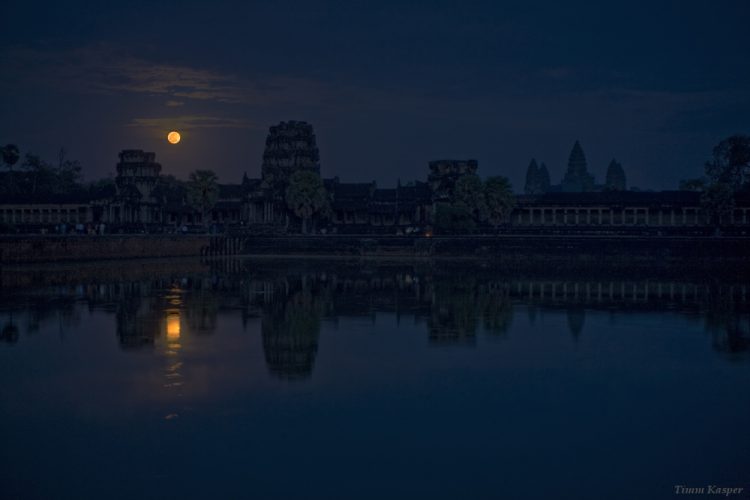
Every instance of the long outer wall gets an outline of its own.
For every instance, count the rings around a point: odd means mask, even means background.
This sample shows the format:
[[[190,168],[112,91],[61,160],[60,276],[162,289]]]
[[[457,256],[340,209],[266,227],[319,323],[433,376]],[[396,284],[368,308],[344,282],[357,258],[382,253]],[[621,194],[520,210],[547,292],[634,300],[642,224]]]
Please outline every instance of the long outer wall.
[[[317,236],[260,237],[254,236],[156,235],[59,236],[0,236],[0,264],[69,261],[90,261],[116,259],[204,256],[253,255],[278,256],[282,255],[368,257],[462,257],[507,260],[519,260],[561,258],[567,261],[571,259],[664,262],[686,260],[709,262],[723,261],[747,265],[750,261],[750,238],[696,237],[551,236],[449,237],[422,238],[400,237]]]
[[[85,235],[55,236],[29,236],[8,236],[0,237],[0,263],[15,263],[98,260],[190,256],[200,255],[202,249],[208,245],[209,237],[201,235],[116,235],[94,236]]]

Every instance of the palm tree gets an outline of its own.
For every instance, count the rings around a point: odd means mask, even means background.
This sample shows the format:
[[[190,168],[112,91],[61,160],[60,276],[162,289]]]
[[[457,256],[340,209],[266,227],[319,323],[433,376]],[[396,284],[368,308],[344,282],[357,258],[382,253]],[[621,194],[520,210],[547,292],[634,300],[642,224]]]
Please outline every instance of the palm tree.
[[[217,175],[212,170],[196,170],[190,174],[187,186],[188,202],[196,209],[200,211],[204,226],[208,227],[208,214],[213,207],[218,197],[219,192]]]
[[[8,144],[0,149],[0,154],[4,163],[8,167],[9,171],[9,180],[8,184],[12,189],[13,181],[13,166],[19,161],[20,155],[19,148],[14,144]]]
[[[291,176],[290,183],[286,191],[286,202],[288,207],[296,215],[302,219],[302,233],[307,234],[307,222],[314,215],[320,213],[325,213],[329,207],[328,195],[321,179],[319,175],[314,172],[307,170],[299,170]]]
[[[483,193],[483,188],[482,181],[478,175],[474,174],[463,175],[456,183],[454,198],[454,205],[461,203],[466,207],[475,219],[483,221],[486,215],[487,209]]]
[[[513,194],[511,184],[507,178],[501,176],[489,177],[485,182],[484,192],[488,215],[488,219],[495,227],[507,220],[515,204],[515,197]]]
[[[2,155],[3,162],[7,165],[11,171],[14,164],[15,165],[20,158],[20,154],[19,149],[16,145],[12,144],[8,144],[0,150]]]

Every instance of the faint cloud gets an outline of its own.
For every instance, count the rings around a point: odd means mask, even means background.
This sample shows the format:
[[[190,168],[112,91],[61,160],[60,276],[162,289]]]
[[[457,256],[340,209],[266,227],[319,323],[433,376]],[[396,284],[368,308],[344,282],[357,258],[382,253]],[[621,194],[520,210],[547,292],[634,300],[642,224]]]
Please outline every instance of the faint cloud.
[[[321,89],[316,83],[303,79],[271,78],[250,81],[222,71],[180,65],[160,63],[133,56],[122,49],[106,44],[100,44],[66,50],[13,47],[0,52],[0,60],[4,68],[4,75],[13,75],[5,80],[5,84],[33,84],[43,86],[53,85],[59,89],[76,92],[112,94],[129,93],[167,97],[166,106],[175,107],[184,104],[184,100],[207,101],[232,104],[272,104],[282,102],[291,102],[310,98]],[[53,80],[48,75],[55,75]]]
[[[191,115],[186,116],[172,117],[152,117],[134,118],[126,125],[129,127],[137,127],[158,130],[188,130],[214,128],[261,128],[245,120],[213,116]]]

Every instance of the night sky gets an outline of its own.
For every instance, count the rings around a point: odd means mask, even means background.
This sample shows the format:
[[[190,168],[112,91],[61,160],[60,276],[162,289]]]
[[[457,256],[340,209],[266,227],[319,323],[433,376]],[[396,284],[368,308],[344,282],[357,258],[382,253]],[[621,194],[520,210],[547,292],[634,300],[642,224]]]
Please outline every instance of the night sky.
[[[579,138],[597,181],[602,183],[608,162],[614,157],[624,165],[630,183],[645,189],[674,189],[681,178],[698,176],[715,143],[730,133],[750,133],[750,1],[595,4],[591,2],[538,2],[533,5],[492,2],[260,2],[253,4],[209,2],[3,2],[0,35],[0,143],[17,143],[23,152],[32,150],[52,161],[61,145],[82,162],[87,180],[113,175],[119,149],[137,148],[155,151],[164,171],[185,178],[195,168],[213,168],[224,182],[238,182],[244,172],[258,178],[267,127],[287,119],[306,120],[316,127],[323,177],[339,176],[342,181],[376,180],[381,187],[426,176],[428,160],[477,158],[481,176],[505,174],[520,191],[529,159],[547,162],[554,184],[562,177],[572,143]],[[165,134],[173,128],[184,134],[180,145],[168,145]]]

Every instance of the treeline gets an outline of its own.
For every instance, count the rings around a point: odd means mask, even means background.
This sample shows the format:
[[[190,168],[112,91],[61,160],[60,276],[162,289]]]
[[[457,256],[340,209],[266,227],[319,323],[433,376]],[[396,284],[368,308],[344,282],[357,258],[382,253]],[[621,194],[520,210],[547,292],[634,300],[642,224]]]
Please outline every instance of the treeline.
[[[53,163],[45,160],[32,152],[28,152],[22,157],[19,148],[12,143],[0,148],[0,156],[7,171],[0,173],[0,194],[5,199],[17,199],[27,201],[32,201],[48,199],[57,199],[92,194],[108,188],[114,191],[114,183],[110,180],[102,180],[87,184],[83,184],[82,167],[78,161],[69,158],[64,148],[59,149],[57,161]]]
[[[750,136],[737,134],[723,140],[714,147],[712,157],[704,166],[704,175],[696,178],[682,180],[679,185],[679,190],[701,191],[701,203],[715,225],[725,215],[731,212],[735,206],[735,198],[737,193],[750,193]]]
[[[479,224],[489,224],[496,227],[506,222],[515,204],[515,197],[513,193],[511,184],[507,178],[500,176],[489,177],[484,182],[477,174],[468,174],[460,177],[457,181],[448,201],[436,203],[434,229],[441,234],[466,234],[473,233]]]

